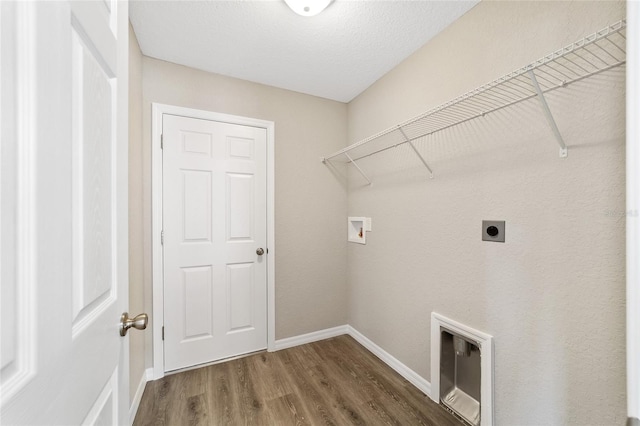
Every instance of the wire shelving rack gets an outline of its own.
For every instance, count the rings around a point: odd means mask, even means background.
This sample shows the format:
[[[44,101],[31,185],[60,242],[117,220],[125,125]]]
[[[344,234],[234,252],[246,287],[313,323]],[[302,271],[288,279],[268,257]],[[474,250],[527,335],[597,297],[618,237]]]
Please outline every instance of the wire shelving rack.
[[[351,163],[370,185],[371,181],[357,163],[358,160],[380,153],[403,144],[409,145],[433,178],[433,173],[427,161],[414,144],[415,140],[472,120],[532,98],[538,98],[543,112],[559,146],[559,157],[567,157],[568,150],[545,98],[545,94],[573,83],[622,65],[626,63],[626,20],[622,20],[516,70],[453,99],[409,120],[362,140],[323,158],[322,163],[333,162]]]

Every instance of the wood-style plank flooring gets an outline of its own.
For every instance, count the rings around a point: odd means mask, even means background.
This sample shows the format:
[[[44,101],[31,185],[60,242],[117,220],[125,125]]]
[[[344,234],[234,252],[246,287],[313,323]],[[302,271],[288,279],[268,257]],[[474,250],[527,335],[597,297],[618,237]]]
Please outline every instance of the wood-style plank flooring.
[[[266,352],[202,368],[171,375],[147,385],[133,426],[160,425],[397,425],[417,425],[460,426],[461,423],[350,337],[345,335],[272,353]]]

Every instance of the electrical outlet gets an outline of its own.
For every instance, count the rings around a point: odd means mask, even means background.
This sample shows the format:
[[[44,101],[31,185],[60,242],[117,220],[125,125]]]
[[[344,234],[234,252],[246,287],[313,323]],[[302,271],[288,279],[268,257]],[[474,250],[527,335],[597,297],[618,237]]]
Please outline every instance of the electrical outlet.
[[[500,221],[482,220],[482,240],[484,241],[505,242],[505,221]]]

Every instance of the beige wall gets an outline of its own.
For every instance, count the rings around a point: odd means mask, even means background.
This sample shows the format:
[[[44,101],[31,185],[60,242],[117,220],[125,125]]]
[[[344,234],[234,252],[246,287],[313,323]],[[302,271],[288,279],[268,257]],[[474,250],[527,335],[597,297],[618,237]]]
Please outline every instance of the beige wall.
[[[418,142],[435,172],[434,180],[426,179],[427,173],[406,146],[366,159],[359,164],[372,176],[373,186],[366,186],[352,169],[349,178],[348,214],[373,217],[373,231],[367,235],[367,245],[349,244],[349,323],[422,376],[430,380],[430,314],[432,310],[495,336],[495,424],[509,425],[624,424],[625,395],[624,82],[624,66],[557,91],[549,96],[550,105],[569,148],[569,157],[560,160],[557,146],[535,100],[498,112]],[[376,133],[498,77],[626,16],[624,2],[482,2],[349,104],[349,144]],[[506,220],[506,244],[481,242],[482,219]]]
[[[144,146],[143,150],[145,253],[145,295],[148,312],[151,312],[150,249],[151,209],[150,205],[151,103],[155,102],[273,121],[275,126],[275,253],[276,340],[345,324],[347,320],[346,245],[344,234],[346,227],[346,188],[343,183],[328,176],[326,168],[319,160],[324,154],[345,147],[347,133],[346,104],[332,101],[213,74],[150,58],[143,57],[143,110]],[[147,346],[148,366],[151,361],[151,346]]]
[[[142,55],[135,34],[130,25],[129,30],[129,196],[128,200],[129,206],[129,314],[134,315],[145,312],[144,301],[144,290],[143,285],[145,272],[143,266],[143,240],[142,233],[143,227],[142,204]],[[150,330],[143,332],[134,331],[129,333],[130,345],[130,399],[132,402],[145,371],[145,334],[151,331]]]

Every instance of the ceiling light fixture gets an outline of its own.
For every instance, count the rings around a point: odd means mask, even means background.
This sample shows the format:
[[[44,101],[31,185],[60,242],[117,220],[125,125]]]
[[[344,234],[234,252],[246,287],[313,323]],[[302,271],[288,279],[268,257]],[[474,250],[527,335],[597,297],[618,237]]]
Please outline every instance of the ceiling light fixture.
[[[296,13],[302,16],[306,16],[308,17],[317,15],[321,12],[330,4],[332,0],[285,0],[286,4]]]

